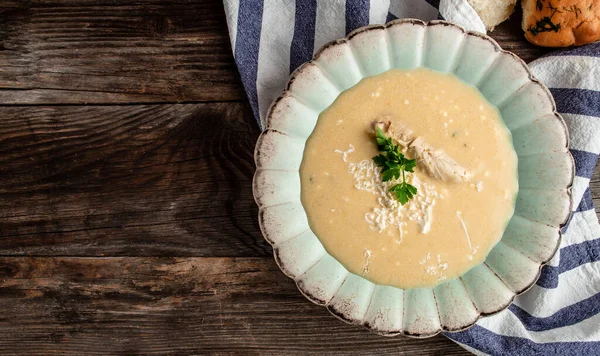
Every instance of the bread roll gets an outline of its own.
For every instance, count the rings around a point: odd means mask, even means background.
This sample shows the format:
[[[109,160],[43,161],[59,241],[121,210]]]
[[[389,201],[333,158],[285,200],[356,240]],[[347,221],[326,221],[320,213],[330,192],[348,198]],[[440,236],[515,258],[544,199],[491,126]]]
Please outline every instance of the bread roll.
[[[522,0],[523,15],[522,26],[527,40],[534,44],[547,47],[562,47],[582,45],[600,40],[600,0]]]
[[[488,30],[492,30],[495,26],[504,21],[513,13],[517,0],[467,0],[467,1],[480,17]]]

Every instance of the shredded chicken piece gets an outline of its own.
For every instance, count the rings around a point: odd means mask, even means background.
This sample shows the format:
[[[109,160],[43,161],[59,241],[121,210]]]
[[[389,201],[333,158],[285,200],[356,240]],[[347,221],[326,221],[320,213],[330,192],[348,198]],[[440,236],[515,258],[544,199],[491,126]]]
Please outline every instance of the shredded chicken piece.
[[[413,131],[401,123],[394,123],[393,126],[389,116],[382,116],[381,118],[373,123],[374,127],[378,127],[385,133],[386,133],[397,141],[399,145],[408,148],[412,141],[414,141],[416,137],[414,136]]]
[[[456,211],[456,215],[460,222],[462,226],[464,233],[465,233],[469,248],[470,249],[472,250],[473,249],[471,243],[470,237],[465,223],[462,217],[462,212],[458,211]]]
[[[443,181],[466,182],[471,179],[471,174],[464,168],[451,158],[443,151],[434,149],[433,147],[424,142],[422,138],[418,136],[411,144],[411,148],[417,158],[417,163],[422,163],[422,166],[428,173],[432,177]]]
[[[368,275],[369,273],[369,267],[371,263],[371,259],[372,253],[370,250],[366,249],[365,250],[364,255],[365,259],[365,263],[363,266],[362,274],[364,275]]]
[[[390,136],[402,146],[411,151],[417,159],[417,164],[423,168],[431,177],[444,181],[461,182],[468,182],[473,177],[470,173],[445,153],[444,151],[435,149],[424,141],[421,137],[416,137],[410,129],[401,123],[392,123],[388,116],[384,116],[373,122],[373,128],[378,127]]]
[[[432,219],[433,211],[433,207],[435,204],[435,200],[433,200],[431,204],[425,209],[425,213],[422,220],[419,221],[419,225],[421,233],[426,234],[430,231],[433,218]]]
[[[348,162],[347,159],[348,154],[353,153],[355,149],[353,145],[351,144],[349,144],[349,149],[344,151],[335,149],[335,153],[339,153],[343,155],[342,156],[344,162]]]

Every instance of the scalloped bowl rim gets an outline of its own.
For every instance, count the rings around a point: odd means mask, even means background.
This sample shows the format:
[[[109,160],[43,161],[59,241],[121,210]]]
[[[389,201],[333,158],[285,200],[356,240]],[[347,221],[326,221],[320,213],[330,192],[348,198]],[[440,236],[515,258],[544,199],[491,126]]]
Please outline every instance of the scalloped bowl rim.
[[[423,334],[408,333],[403,327],[399,332],[382,332],[363,320],[349,318],[329,308],[326,309],[337,318],[349,324],[363,326],[370,331],[385,336],[393,336],[402,335],[414,338],[427,338],[435,336],[443,332],[458,332],[466,330],[478,322],[481,318],[491,316],[507,309],[513,302],[515,297],[527,291],[534,286],[539,278],[542,267],[546,265],[556,253],[560,246],[562,238],[562,228],[567,225],[570,218],[573,206],[573,199],[571,191],[575,174],[573,158],[569,150],[569,140],[568,129],[561,115],[557,112],[554,98],[546,86],[534,77],[526,63],[515,54],[501,48],[493,38],[481,33],[467,30],[456,24],[441,20],[435,20],[427,22],[421,20],[409,18],[394,20],[382,25],[370,25],[359,28],[351,32],[345,37],[331,41],[325,44],[316,52],[311,60],[301,65],[291,73],[285,89],[271,104],[267,113],[265,121],[266,125],[257,142],[254,153],[254,160],[258,163],[259,145],[262,137],[268,129],[269,123],[272,119],[273,110],[279,101],[289,93],[291,85],[304,70],[313,63],[328,49],[348,42],[357,35],[369,31],[388,28],[409,23],[422,26],[426,28],[438,25],[450,26],[459,29],[466,36],[476,36],[489,42],[494,46],[494,51],[510,55],[515,60],[520,63],[527,73],[529,81],[536,83],[544,90],[552,105],[552,114],[562,125],[566,139],[566,152],[570,158],[572,167],[568,185],[565,187],[569,201],[569,213],[565,220],[558,225],[558,238],[553,251],[548,258],[540,263],[535,278],[522,290],[515,292],[509,302],[494,311],[485,313],[477,309],[478,315],[472,323],[458,329],[446,329],[440,320],[440,328],[433,333]],[[305,292],[299,285],[300,281],[295,279],[289,272],[287,268],[279,259],[274,248],[274,258],[278,266],[285,275],[294,280],[297,288],[307,299],[318,305],[327,306],[328,301],[324,302]],[[257,166],[252,183],[254,198],[261,211],[263,209],[257,199],[257,193],[262,187],[257,184],[256,178],[260,170]],[[259,211],[259,223],[261,231],[266,240],[274,247],[275,243],[268,238]],[[375,283],[370,282],[376,286],[381,286]],[[368,74],[361,78],[369,77]],[[486,264],[485,260],[480,264]],[[424,67],[421,65],[414,68]]]

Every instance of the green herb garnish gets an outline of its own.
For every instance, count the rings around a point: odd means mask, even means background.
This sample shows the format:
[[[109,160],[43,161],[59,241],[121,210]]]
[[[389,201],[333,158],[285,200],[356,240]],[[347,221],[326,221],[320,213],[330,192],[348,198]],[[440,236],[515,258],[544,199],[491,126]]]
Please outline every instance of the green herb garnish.
[[[540,33],[545,32],[557,32],[561,30],[561,23],[552,23],[553,16],[557,13],[563,13],[558,8],[554,7],[551,1],[549,0],[547,8],[551,10],[552,12],[550,16],[546,16],[537,21],[535,25],[530,26],[527,31],[531,32],[532,36],[536,36]],[[536,0],[536,7],[538,11],[542,11],[543,5],[541,0]],[[563,6],[563,10],[573,12],[571,11],[575,11],[576,17],[578,16],[576,9],[567,8]]]
[[[416,187],[406,182],[405,172],[413,172],[416,165],[416,159],[407,159],[400,151],[399,146],[394,144],[391,138],[388,138],[380,128],[376,126],[376,136],[378,151],[382,153],[372,158],[377,166],[381,167],[382,181],[388,181],[402,177],[402,182],[391,187],[389,191],[393,193],[396,199],[403,205],[413,198],[417,191]]]
[[[552,18],[547,16],[537,21],[537,22],[535,26],[531,25],[528,30],[530,32],[535,36],[540,33],[543,32],[556,32],[560,31],[561,27],[561,24],[559,23],[556,24],[552,22]]]

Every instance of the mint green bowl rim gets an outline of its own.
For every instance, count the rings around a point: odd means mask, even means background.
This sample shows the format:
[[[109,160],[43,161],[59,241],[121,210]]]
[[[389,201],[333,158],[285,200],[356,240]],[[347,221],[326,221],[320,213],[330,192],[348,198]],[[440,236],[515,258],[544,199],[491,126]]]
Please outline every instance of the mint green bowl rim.
[[[294,279],[299,290],[306,298],[318,305],[325,305],[332,315],[349,324],[365,326],[369,330],[385,336],[405,335],[409,337],[420,338],[432,337],[442,332],[456,332],[465,330],[474,325],[480,318],[493,315],[506,309],[513,302],[515,297],[529,290],[536,282],[540,275],[542,267],[546,265],[559,248],[562,235],[562,228],[568,223],[573,206],[571,191],[575,174],[573,158],[569,150],[569,139],[568,130],[561,116],[556,110],[556,104],[550,92],[546,86],[534,77],[527,65],[523,60],[513,53],[502,49],[495,40],[488,36],[477,32],[467,31],[455,24],[440,20],[426,22],[416,19],[398,19],[383,25],[370,25],[356,29],[343,38],[332,41],[321,47],[314,55],[312,60],[303,64],[292,73],[285,90],[271,105],[266,116],[267,127],[258,139],[254,155],[257,168],[253,181],[253,193],[257,204],[261,207],[260,196],[263,188],[257,179],[260,169],[257,165],[261,158],[261,140],[267,135],[277,131],[269,128],[268,124],[272,119],[274,109],[277,105],[290,91],[291,86],[297,78],[301,74],[321,56],[323,52],[332,47],[346,43],[356,36],[365,32],[384,29],[403,24],[413,24],[428,27],[441,25],[459,29],[464,35],[476,36],[489,42],[494,46],[494,51],[509,55],[523,67],[527,73],[528,80],[538,85],[544,90],[552,105],[551,113],[562,125],[566,152],[570,158],[571,168],[569,183],[565,188],[569,199],[569,212],[564,221],[559,224],[557,242],[548,258],[541,262],[535,276],[523,289],[515,291],[507,304],[498,306],[495,310],[488,312],[480,312],[472,322],[457,328],[448,328],[440,324],[441,328],[424,333],[412,333],[403,329],[398,331],[390,332],[383,332],[364,320],[353,318],[327,305],[329,301],[320,298],[304,290],[285,264],[279,257],[276,248],[273,252],[276,262],[281,270],[289,277]],[[259,212],[259,224],[264,237],[273,247],[276,243],[269,238],[265,228],[265,224],[262,207]],[[501,277],[488,266],[491,271],[502,281]]]

